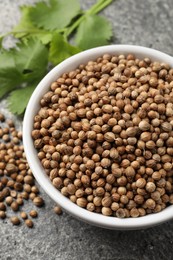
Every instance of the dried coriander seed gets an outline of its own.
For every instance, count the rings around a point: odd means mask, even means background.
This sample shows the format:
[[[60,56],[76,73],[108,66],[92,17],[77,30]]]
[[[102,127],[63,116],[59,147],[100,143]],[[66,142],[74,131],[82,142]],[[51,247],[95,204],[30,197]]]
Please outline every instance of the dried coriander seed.
[[[58,215],[61,215],[62,214],[62,210],[59,206],[55,206],[54,208],[54,212]]]
[[[5,219],[6,217],[6,212],[2,210],[0,210],[0,217],[1,219]]]
[[[0,202],[0,209],[1,211],[5,211],[6,209],[6,205],[2,202]]]
[[[35,210],[31,210],[29,213],[29,214],[32,218],[36,218],[38,215],[37,211]]]
[[[18,211],[19,210],[19,206],[17,202],[15,201],[13,201],[11,205],[11,209],[14,211]]]
[[[28,217],[26,213],[27,212],[21,212],[20,215],[22,219],[27,219]]]
[[[26,218],[25,223],[28,228],[33,228],[34,224],[32,220],[31,219],[27,219]]]
[[[0,160],[3,162],[0,162],[0,203],[1,219],[5,218],[7,213],[8,218],[8,212],[11,208],[14,212],[21,211],[21,217],[26,218],[26,214],[22,213],[21,208],[24,203],[24,199],[28,200],[30,195],[33,191],[34,196],[39,193],[39,189],[36,185],[30,169],[26,160],[22,143],[22,133],[16,130],[15,126],[13,121],[6,119],[3,115],[3,125],[1,125],[0,134],[0,138],[2,142],[0,144]],[[20,220],[17,216],[13,216],[10,220],[15,225],[20,224]]]
[[[42,207],[44,204],[44,200],[40,197],[38,196],[33,199],[33,203],[38,207]]]
[[[50,89],[42,98],[40,103],[41,107],[34,119],[32,135],[35,147],[38,152],[38,156],[46,172],[54,186],[64,195],[79,206],[104,215],[123,218],[128,217],[138,217],[161,211],[172,202],[173,180],[170,173],[172,169],[173,121],[173,106],[172,102],[173,90],[173,83],[169,86],[165,75],[169,75],[169,82],[173,81],[171,67],[146,59],[138,59],[133,55],[105,55],[78,67],[75,71],[64,74],[50,85]],[[31,187],[30,199],[36,199]]]
[[[20,223],[20,219],[16,216],[14,216],[10,218],[11,223],[14,225],[19,225]]]
[[[7,196],[9,197],[6,197],[5,201],[7,205],[11,205],[13,201],[13,198],[11,196]]]

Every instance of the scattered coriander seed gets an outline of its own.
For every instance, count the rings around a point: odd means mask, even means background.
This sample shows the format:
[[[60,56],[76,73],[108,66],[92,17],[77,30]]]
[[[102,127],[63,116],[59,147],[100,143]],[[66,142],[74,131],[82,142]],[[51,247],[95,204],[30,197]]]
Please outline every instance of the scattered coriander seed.
[[[17,192],[15,190],[11,190],[10,192],[10,196],[13,198],[16,198],[17,196]]]
[[[34,182],[34,180],[32,176],[27,175],[27,176],[24,177],[24,181],[27,185],[28,184],[32,185]]]
[[[34,224],[32,220],[31,219],[27,219],[26,218],[25,223],[28,228],[33,228]]]
[[[33,187],[32,185],[31,190],[33,193],[38,194],[39,192],[39,191],[38,187],[34,186]]]
[[[23,205],[24,203],[23,199],[21,198],[17,198],[16,201],[19,206]]]
[[[29,195],[29,197],[31,200],[35,200],[34,199],[37,195],[35,193],[31,192]]]
[[[44,204],[44,200],[40,197],[38,196],[34,198],[33,201],[34,205],[36,205],[38,207],[42,207]]]
[[[61,215],[62,214],[62,210],[59,206],[55,206],[54,208],[54,212],[58,215]]]
[[[31,191],[31,186],[28,184],[24,184],[23,187],[24,191],[26,191],[28,193],[32,192]]]
[[[1,219],[5,219],[6,218],[6,214],[5,211],[1,210],[0,211],[0,217]]]
[[[6,197],[5,201],[7,205],[11,205],[13,201],[13,198],[11,196],[7,196],[9,197]]]
[[[21,218],[23,219],[27,219],[28,217],[26,213],[27,212],[23,212],[23,210],[20,214]]]
[[[0,202],[0,209],[1,211],[5,211],[6,209],[6,205],[2,202]]]
[[[22,191],[24,192],[21,192],[21,195],[22,199],[27,200],[29,199],[29,195],[26,191]]]
[[[0,218],[5,218],[7,213],[8,218],[8,210],[12,209],[15,212],[20,211],[24,218],[25,218],[21,210],[22,206],[24,203],[24,199],[27,200],[31,197],[36,197],[39,192],[38,188],[35,184],[34,178],[26,160],[24,149],[22,143],[22,133],[16,130],[15,126],[13,121],[7,119],[1,114],[3,123],[0,129],[0,140],[3,142],[0,142],[0,204]],[[15,225],[20,224],[20,220],[17,216],[13,216],[10,220]]]
[[[37,211],[35,210],[31,210],[29,213],[29,214],[32,218],[36,218],[38,215]]]
[[[10,218],[11,223],[14,225],[19,225],[20,223],[20,219],[16,216],[14,216]]]
[[[17,202],[15,201],[14,200],[11,204],[11,209],[14,211],[18,211],[19,210],[19,206]]]

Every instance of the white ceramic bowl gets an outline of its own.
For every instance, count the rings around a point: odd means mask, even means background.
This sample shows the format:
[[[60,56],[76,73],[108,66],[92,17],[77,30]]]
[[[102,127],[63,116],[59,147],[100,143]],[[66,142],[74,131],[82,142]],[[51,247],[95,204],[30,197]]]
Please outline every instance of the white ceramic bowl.
[[[124,45],[112,45],[108,46],[99,47],[82,52],[67,59],[50,71],[37,86],[28,104],[24,118],[23,129],[23,139],[26,156],[31,169],[37,181],[48,195],[67,212],[73,216],[81,220],[96,226],[111,229],[119,229],[124,230],[145,228],[153,226],[169,220],[169,219],[173,218],[173,206],[168,207],[159,213],[151,214],[142,217],[121,219],[114,217],[105,216],[101,214],[90,212],[80,207],[73,203],[59,192],[52,184],[45,172],[37,156],[37,152],[33,144],[31,133],[33,126],[33,119],[40,107],[39,102],[42,96],[48,91],[50,84],[54,81],[63,73],[73,70],[79,65],[85,63],[90,60],[93,60],[106,53],[113,54],[126,54],[130,53],[135,54],[137,58],[143,58],[148,57],[154,61],[164,62],[170,64],[173,68],[173,58],[170,56],[156,50],[138,46]]]

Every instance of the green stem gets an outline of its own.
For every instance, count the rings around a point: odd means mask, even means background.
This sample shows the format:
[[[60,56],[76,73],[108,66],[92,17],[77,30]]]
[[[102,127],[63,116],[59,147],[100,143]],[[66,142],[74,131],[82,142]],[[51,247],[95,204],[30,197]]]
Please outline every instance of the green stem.
[[[14,31],[16,30],[10,32],[15,35],[15,34],[22,33],[30,33],[28,34],[37,33],[44,33],[42,34],[47,33],[47,31],[39,30],[35,29],[37,30],[31,30],[27,29],[29,30],[25,29],[27,30],[18,30]]]
[[[26,29],[24,30],[13,30],[3,35],[0,35],[0,38],[3,38],[12,34],[13,35],[15,36],[17,34],[21,34],[19,33],[24,34],[39,34],[37,33],[41,34],[45,34],[49,33],[48,34],[52,32],[38,29]],[[62,33],[66,30],[64,29],[60,29],[62,30],[57,30],[58,33]]]
[[[67,39],[72,33],[72,32],[76,30],[76,29],[85,18],[86,16],[99,13],[102,10],[107,6],[113,1],[115,0],[98,0],[96,4],[94,5],[88,10],[83,13],[70,27],[66,28],[65,33],[64,31],[64,36],[66,40],[67,40]]]
[[[66,28],[66,30],[64,34],[65,39],[67,39],[72,33],[79,25],[85,18],[85,14],[84,14],[80,16],[70,27]]]
[[[93,5],[91,9],[86,12],[89,14],[97,14],[98,13],[106,7],[113,1],[115,0],[105,0],[107,1],[103,0],[99,0],[95,5]]]

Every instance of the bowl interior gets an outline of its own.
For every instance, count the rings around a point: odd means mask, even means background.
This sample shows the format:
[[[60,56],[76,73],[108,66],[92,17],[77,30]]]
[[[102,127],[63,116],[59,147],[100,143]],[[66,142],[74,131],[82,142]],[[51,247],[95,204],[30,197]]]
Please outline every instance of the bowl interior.
[[[67,212],[77,218],[88,223],[98,226],[111,229],[137,229],[144,228],[159,224],[172,218],[173,206],[170,206],[158,213],[146,215],[147,216],[136,218],[129,218],[121,219],[114,217],[110,217],[88,211],[80,207],[73,203],[59,192],[52,184],[44,170],[38,158],[36,149],[34,147],[31,133],[33,126],[33,119],[40,107],[39,103],[41,98],[48,90],[52,82],[65,72],[68,72],[77,68],[81,64],[87,63],[90,60],[94,60],[98,57],[106,53],[114,55],[134,53],[137,58],[143,58],[147,57],[154,61],[164,62],[169,64],[173,68],[173,58],[170,56],[159,51],[140,46],[124,45],[111,45],[107,46],[99,47],[82,52],[67,59],[50,71],[38,85],[29,101],[25,114],[23,125],[23,139],[26,156],[30,167],[37,181],[49,196]]]

